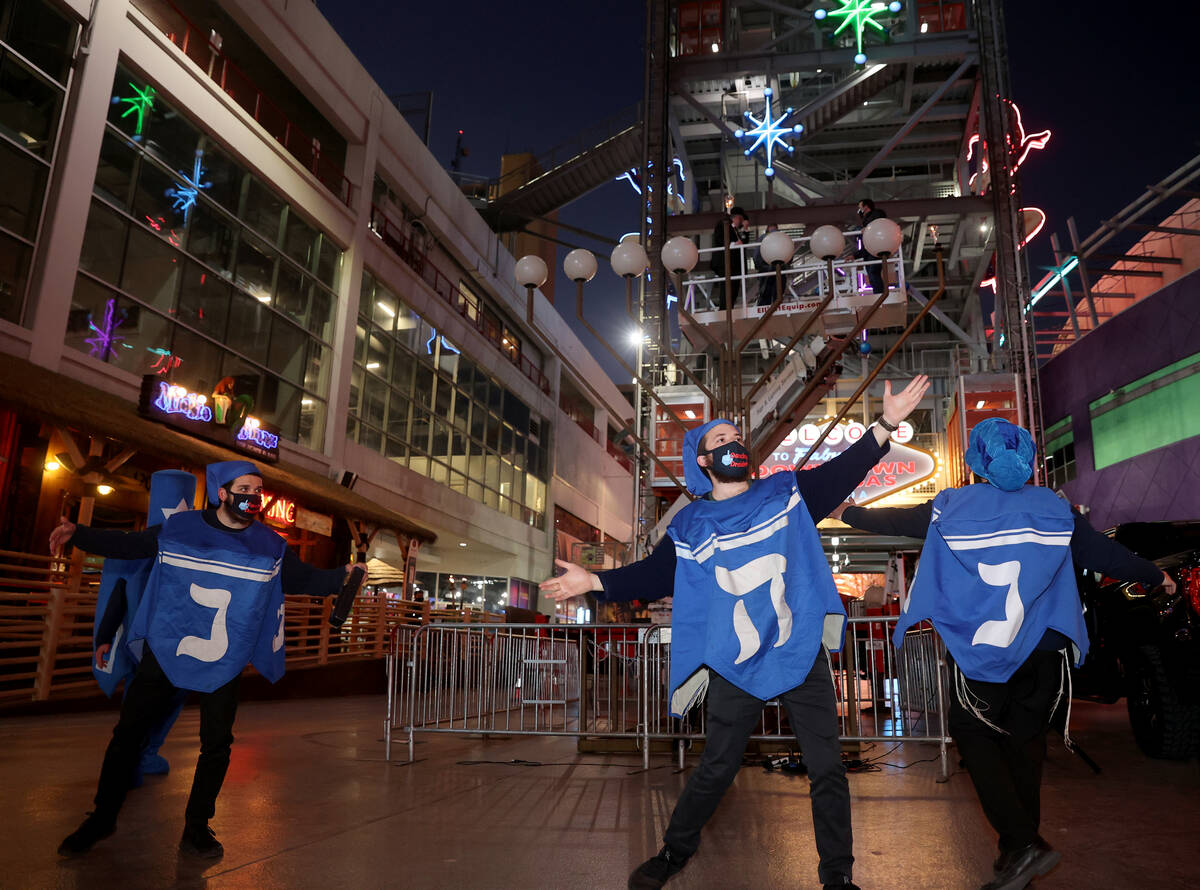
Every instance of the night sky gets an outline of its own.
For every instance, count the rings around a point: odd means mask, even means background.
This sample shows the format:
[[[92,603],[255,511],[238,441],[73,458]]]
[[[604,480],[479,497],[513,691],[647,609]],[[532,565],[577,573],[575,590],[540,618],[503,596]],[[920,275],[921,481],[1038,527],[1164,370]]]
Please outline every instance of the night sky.
[[[453,157],[457,129],[463,129],[470,154],[460,165],[463,172],[496,176],[502,152],[529,151],[541,155],[593,124],[634,105],[642,99],[642,42],[644,7],[641,2],[594,4],[541,0],[506,5],[489,0],[460,0],[454,3],[335,2],[319,0],[320,9],[386,92],[433,91],[431,150],[446,167]],[[1074,215],[1082,238],[1200,150],[1192,39],[1200,18],[1193,3],[1164,3],[1154,21],[1134,14],[1129,3],[1024,1],[1006,4],[1012,86],[1028,132],[1050,128],[1054,133],[1045,151],[1033,152],[1021,171],[1024,204],[1042,207],[1048,214],[1047,228],[1031,245],[1031,281],[1037,282],[1050,262],[1049,233],[1055,230],[1066,245],[1066,218]],[[639,199],[625,182],[606,185],[559,212],[562,221],[615,238],[638,227]],[[589,319],[624,349],[629,323],[605,324],[605,307],[623,302],[623,286],[607,266],[608,247],[560,230],[559,237],[596,251],[601,269],[587,288]],[[604,349],[580,329],[580,337],[617,381],[628,379]],[[561,249],[557,299],[564,317],[574,324],[573,287],[561,275]],[[1190,23],[1170,16],[1169,9],[1189,10]]]

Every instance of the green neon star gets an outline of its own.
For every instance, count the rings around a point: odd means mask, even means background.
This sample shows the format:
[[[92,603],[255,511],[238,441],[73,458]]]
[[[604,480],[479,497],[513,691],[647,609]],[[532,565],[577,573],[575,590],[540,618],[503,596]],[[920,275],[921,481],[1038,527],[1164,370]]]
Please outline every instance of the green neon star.
[[[865,63],[865,55],[863,51],[863,35],[868,26],[885,35],[887,31],[874,17],[893,14],[899,11],[901,4],[897,2],[879,2],[879,0],[839,0],[841,7],[834,10],[818,9],[816,15],[819,20],[827,17],[843,19],[834,32],[835,37],[852,25],[856,39],[856,63],[861,64]]]
[[[129,85],[135,93],[134,97],[121,99],[121,103],[127,103],[130,107],[120,116],[124,118],[131,114],[137,114],[135,132],[135,136],[140,136],[143,131],[145,116],[153,107],[155,91],[153,87],[147,86],[141,89],[131,82]]]

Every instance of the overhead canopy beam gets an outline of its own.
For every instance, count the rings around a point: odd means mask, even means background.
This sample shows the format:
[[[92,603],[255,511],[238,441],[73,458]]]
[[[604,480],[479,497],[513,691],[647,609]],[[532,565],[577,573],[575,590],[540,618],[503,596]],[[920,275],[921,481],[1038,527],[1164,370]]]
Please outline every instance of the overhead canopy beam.
[[[965,196],[959,197],[905,199],[886,202],[886,209],[892,219],[921,218],[932,215],[955,215],[962,216],[991,214],[991,201],[989,197]],[[782,207],[754,211],[755,226],[778,225],[796,225],[815,226],[825,224],[842,225],[855,218],[857,208],[855,203],[838,203],[834,204],[816,204],[803,207]],[[666,220],[668,234],[695,234],[712,231],[723,215],[719,210],[704,213],[671,215]]]

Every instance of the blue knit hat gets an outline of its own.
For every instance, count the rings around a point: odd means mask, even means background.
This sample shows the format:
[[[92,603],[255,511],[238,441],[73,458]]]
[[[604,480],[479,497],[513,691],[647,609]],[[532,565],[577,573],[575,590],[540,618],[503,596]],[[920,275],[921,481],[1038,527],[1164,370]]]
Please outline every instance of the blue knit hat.
[[[737,427],[731,420],[718,418],[687,431],[684,437],[682,451],[685,480],[688,491],[695,496],[703,496],[712,490],[711,480],[705,471],[696,462],[700,445],[707,432],[717,425],[726,424]]]
[[[206,490],[210,506],[216,506],[219,502],[219,489],[243,475],[253,475],[262,477],[262,473],[254,463],[243,460],[236,460],[209,464],[206,469]]]
[[[1036,450],[1032,436],[1027,430],[1001,418],[993,417],[980,422],[972,429],[965,458],[972,471],[1002,490],[1013,491],[1019,490],[1033,474]]]

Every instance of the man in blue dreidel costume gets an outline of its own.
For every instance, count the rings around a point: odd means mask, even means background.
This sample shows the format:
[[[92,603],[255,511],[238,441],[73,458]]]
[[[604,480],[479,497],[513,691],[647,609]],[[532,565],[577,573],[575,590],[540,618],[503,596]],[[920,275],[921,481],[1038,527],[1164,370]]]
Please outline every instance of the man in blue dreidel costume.
[[[111,697],[122,681],[129,683],[133,678],[142,650],[142,644],[130,645],[129,629],[154,564],[154,559],[129,560],[109,559],[104,563],[98,597],[94,635],[95,658],[92,671],[105,694]],[[195,499],[196,480],[193,474],[177,470],[162,470],[151,475],[147,526],[160,525],[175,513],[191,510]],[[138,774],[165,774],[169,771],[169,763],[157,753],[186,701],[186,690],[176,696],[175,705],[160,724],[152,729],[142,752],[138,767]],[[141,784],[139,775],[134,780],[134,785]]]
[[[825,888],[854,888],[850,796],[843,764],[829,650],[840,650],[846,617],[814,525],[855,489],[888,449],[888,436],[919,402],[929,384],[922,375],[895,397],[886,383],[883,416],[862,440],[833,460],[813,470],[781,473],[751,482],[749,456],[737,427],[727,420],[715,420],[686,432],[682,461],[689,492],[700,497],[677,513],[664,539],[647,558],[619,569],[591,574],[576,564],[555,560],[566,573],[543,582],[540,589],[555,600],[592,592],[602,601],[651,600],[672,595],[671,713],[679,717],[706,695],[708,716],[704,751],[675,808],[658,854],[640,865],[628,879],[630,890],[662,887],[698,849],[701,831],[738,773],[747,744],[768,701],[778,697],[800,742],[809,777],[819,877]],[[743,885],[731,877],[727,886]]]
[[[924,620],[932,620],[951,656],[952,686],[949,727],[964,760],[987,818],[999,835],[999,856],[984,890],[1020,890],[1056,865],[1061,857],[1040,837],[1040,780],[1051,717],[1061,699],[1071,700],[1069,663],[1081,664],[1089,645],[1072,562],[1120,579],[1174,588],[1174,581],[1157,567],[1093,529],[1077,511],[1047,488],[1026,484],[1034,472],[1035,445],[1027,430],[1000,418],[988,418],[972,429],[965,458],[970,469],[985,482],[940,492],[932,501],[914,507],[867,509],[844,504],[832,514],[853,527],[872,532],[925,539],[921,560],[895,631],[894,644],[901,648],[907,629]]]
[[[64,520],[50,537],[51,553],[58,553],[68,541],[88,552],[128,560],[153,558],[154,565],[129,630],[131,642],[144,641],[143,655],[122,705],[121,714],[104,757],[92,814],[59,847],[60,854],[81,854],[115,831],[116,819],[148,732],[168,714],[180,689],[199,693],[201,749],[187,806],[180,850],[210,859],[223,855],[223,848],[208,825],[228,767],[240,676],[249,663],[273,683],[284,673],[284,592],[325,597],[339,592],[350,566],[320,571],[300,561],[277,533],[256,521],[262,507],[262,474],[248,460],[210,464],[205,475],[209,509],[174,513],[161,524],[136,533],[94,529]]]

